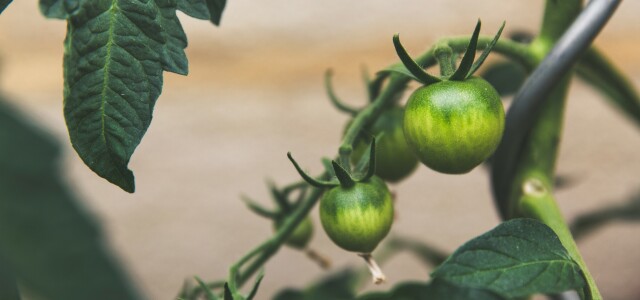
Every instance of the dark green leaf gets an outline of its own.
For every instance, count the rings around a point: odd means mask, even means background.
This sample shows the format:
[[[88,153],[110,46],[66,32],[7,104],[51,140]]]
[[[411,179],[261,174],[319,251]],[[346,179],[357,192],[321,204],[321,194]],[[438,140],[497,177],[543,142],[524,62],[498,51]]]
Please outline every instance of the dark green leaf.
[[[162,50],[162,58],[163,70],[183,75],[188,75],[188,61],[184,50],[187,46],[187,38],[176,14],[176,0],[155,0],[155,1],[160,9],[160,26],[164,29],[163,36],[165,40]]]
[[[306,182],[315,187],[322,188],[331,187],[336,186],[336,184],[332,182],[315,179],[305,172],[295,160],[292,156],[290,152],[288,152],[287,155],[289,159],[292,163],[299,174]]]
[[[241,195],[241,198],[245,203],[250,210],[260,216],[271,219],[275,219],[279,215],[277,213],[269,210],[263,207],[254,201],[250,198],[244,195]]]
[[[224,289],[224,300],[234,300],[231,292],[228,286],[228,283],[225,282],[223,289]]]
[[[324,79],[326,92],[333,105],[339,110],[348,113],[352,115],[356,115],[358,113],[358,109],[351,107],[343,102],[339,98],[335,93],[333,88],[332,81],[333,72],[330,69],[325,72],[325,77]]]
[[[206,20],[210,20],[211,16],[207,5],[208,5],[206,0],[177,0],[178,11],[179,10],[192,17],[199,19]]]
[[[226,0],[206,0],[209,11],[210,17],[210,21],[214,24],[219,26],[220,25],[221,17],[226,5]]]
[[[396,52],[400,59],[402,63],[411,74],[421,83],[426,85],[436,83],[441,81],[441,79],[431,75],[424,71],[423,67],[418,64],[407,52],[402,45],[399,39],[399,35],[397,34],[393,36],[393,41]],[[396,71],[394,68],[389,71]]]
[[[99,228],[60,179],[58,146],[50,137],[25,121],[23,117],[4,102],[0,101],[0,174],[0,258],[25,287],[47,299],[86,300],[139,299],[138,295],[105,246]]]
[[[200,287],[204,292],[205,296],[207,299],[208,300],[217,300],[219,299],[207,285],[197,276],[194,277]]]
[[[332,161],[332,165],[337,178],[340,183],[341,186],[347,188],[345,187],[349,187],[354,186],[355,182],[354,180],[346,169],[336,161]]]
[[[635,89],[627,77],[623,74],[602,54],[593,47],[589,49],[578,63],[577,68],[577,74],[582,79],[604,94],[610,102],[618,108],[638,125],[640,125],[640,96]]]
[[[39,8],[41,12],[44,16],[48,18],[59,19],[67,19],[71,15],[78,11],[78,9],[80,6],[79,0],[39,0]]]
[[[516,219],[503,223],[492,230],[466,243],[457,250],[439,267],[431,274],[435,278],[440,278],[460,286],[487,289],[508,298],[526,296],[537,293],[556,293],[568,290],[582,288],[585,284],[580,267],[574,262],[553,231],[545,225],[533,219]]]
[[[371,293],[360,296],[357,300],[421,300],[425,299],[434,300],[467,300],[471,299],[494,300],[502,300],[503,298],[491,292],[486,290],[457,286],[442,280],[436,279],[429,283],[409,282],[398,285],[389,292],[383,292]]]
[[[259,288],[261,282],[264,276],[264,270],[261,270],[257,276],[254,285],[251,290],[249,294],[246,298],[246,300],[253,300],[256,295]]]
[[[518,90],[526,78],[527,74],[524,68],[520,64],[510,61],[500,62],[494,63],[487,67],[480,76],[489,82],[501,96],[506,96],[511,95],[518,91]]]
[[[277,300],[351,300],[355,299],[354,288],[355,284],[357,281],[357,274],[354,270],[348,269],[344,269],[325,278],[302,291],[291,289],[287,289],[280,292],[272,299]]]
[[[0,299],[5,300],[20,300],[21,298],[15,278],[9,271],[6,264],[0,260]]]
[[[13,0],[0,0],[0,14],[5,10],[12,1]]]
[[[494,39],[489,43],[480,56],[473,64],[466,77],[467,78],[473,75],[477,70],[484,62],[495,45],[499,39],[502,32],[505,26],[505,22],[503,22],[500,28],[494,37]]]
[[[398,73],[408,77],[412,79],[413,80],[420,82],[421,80],[419,79],[410,72],[404,65],[400,64],[395,64],[383,70],[378,72],[378,76],[390,73]]]
[[[458,68],[453,75],[450,76],[449,80],[454,80],[461,81],[465,79],[469,73],[472,67],[475,57],[478,39],[482,21],[478,20],[468,46]]]
[[[332,161],[330,158],[324,157],[321,160],[322,164],[326,171],[329,175],[329,178],[334,178],[336,177],[335,172],[332,165]]]
[[[135,1],[114,0],[110,1],[83,1],[78,13],[69,17],[64,60],[65,82],[65,103],[64,112],[72,145],[86,164],[99,175],[129,192],[135,191],[133,173],[127,168],[130,158],[150,124],[155,103],[161,92],[163,82],[162,75],[163,70],[187,74],[187,61],[183,50],[186,45],[186,37],[175,14],[176,6],[175,0]]]

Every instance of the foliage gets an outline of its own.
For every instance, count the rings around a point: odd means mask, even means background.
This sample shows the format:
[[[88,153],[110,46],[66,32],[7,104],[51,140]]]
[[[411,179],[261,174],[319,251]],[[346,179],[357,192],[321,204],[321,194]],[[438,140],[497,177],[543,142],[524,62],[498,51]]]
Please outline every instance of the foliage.
[[[550,228],[537,221],[529,219],[516,219],[503,223],[491,231],[471,240],[459,248],[440,266],[432,273],[433,277],[443,279],[460,286],[486,289],[508,298],[528,296],[537,293],[545,293],[550,294],[583,287],[585,283],[580,266],[572,259],[555,234]]]
[[[0,98],[0,151],[0,267],[0,286],[6,283],[6,279],[15,276],[23,286],[48,299],[140,299],[138,293],[132,288],[128,277],[124,275],[104,244],[99,228],[60,178],[59,157],[59,146],[51,137],[32,124]],[[2,299],[18,299],[20,298],[3,295]],[[3,287],[2,293],[12,291]]]
[[[312,235],[308,215],[323,196],[338,199],[345,216],[335,218],[335,211],[324,212],[323,225],[332,238],[356,227],[343,220],[359,220],[380,208],[369,193],[354,193],[358,188],[376,181],[385,204],[383,227],[367,245],[343,246],[371,232],[357,232],[337,244],[347,249],[360,251],[376,281],[384,277],[370,253],[388,232],[392,218],[391,196],[384,182],[375,176],[377,156],[376,140],[384,139],[375,124],[393,109],[401,111],[401,95],[412,79],[430,88],[447,83],[461,84],[482,80],[482,91],[494,89],[481,78],[472,77],[492,51],[506,58],[481,72],[502,96],[516,93],[507,115],[504,134],[491,162],[491,182],[497,209],[505,222],[466,243],[444,260],[444,254],[414,240],[390,239],[383,249],[409,250],[436,267],[430,281],[403,282],[385,292],[358,294],[363,273],[348,269],[334,273],[302,290],[287,288],[274,297],[278,300],[351,299],[517,299],[539,293],[551,294],[575,289],[583,299],[603,299],[557,204],[553,192],[557,179],[555,167],[570,79],[574,72],[603,95],[637,125],[640,121],[640,97],[628,80],[591,43],[620,1],[594,0],[585,8],[581,0],[547,1],[539,35],[528,39],[499,40],[504,24],[493,37],[480,35],[480,20],[470,36],[442,38],[423,54],[411,57],[396,35],[391,39],[401,61],[382,70],[373,77],[364,76],[367,104],[359,109],[344,104],[333,92],[328,71],[324,80],[330,101],[340,110],[353,116],[342,136],[335,159],[322,158],[326,170],[315,177],[307,173],[288,155],[303,180],[280,188],[268,185],[278,209],[269,210],[244,197],[249,209],[273,221],[276,233],[231,264],[228,278],[216,282],[186,281],[178,299],[240,300],[256,298],[264,275],[263,265],[299,233],[301,239],[293,245],[304,249]],[[134,173],[128,169],[129,161],[150,125],[154,106],[162,91],[164,71],[187,75],[188,61],[184,51],[188,41],[175,12],[219,25],[226,0],[39,0],[40,11],[48,18],[67,20],[67,33],[64,44],[64,114],[72,146],[90,169],[127,192],[135,192]],[[23,287],[46,299],[137,299],[142,298],[105,247],[100,230],[60,178],[58,144],[0,98],[0,280],[0,299],[20,299]],[[632,201],[616,207],[609,207],[578,217],[571,228],[577,237],[612,220],[640,220],[636,194]],[[440,76],[428,74],[425,69],[439,63]],[[471,167],[486,159],[495,148],[493,144]],[[241,289],[254,276],[255,281],[246,294]],[[446,135],[444,142],[460,141],[454,133]],[[459,97],[450,97],[453,107],[460,107]],[[11,3],[0,1],[0,14]],[[479,153],[464,153],[456,162]],[[427,131],[423,139],[432,139],[435,134]],[[371,129],[376,137],[366,138]],[[370,140],[371,144],[366,151],[363,145]]]
[[[187,38],[176,15],[178,9],[194,17],[211,20],[218,25],[225,1],[207,0],[172,0],[136,1],[113,0],[89,1],[42,0],[39,7],[47,18],[67,19],[67,35],[65,39],[64,70],[64,113],[72,145],[84,162],[97,174],[128,192],[135,192],[134,174],[127,166],[132,155],[150,125],[155,104],[162,90],[163,70],[184,75],[188,74],[188,61],[183,49],[187,46]]]

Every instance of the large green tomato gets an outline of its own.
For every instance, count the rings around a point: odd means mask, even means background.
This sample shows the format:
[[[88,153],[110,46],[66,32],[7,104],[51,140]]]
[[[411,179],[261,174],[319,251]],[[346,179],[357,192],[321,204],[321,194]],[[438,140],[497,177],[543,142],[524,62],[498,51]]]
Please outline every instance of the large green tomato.
[[[394,211],[390,193],[384,181],[374,176],[367,181],[357,182],[351,187],[336,186],[326,191],[320,203],[320,217],[323,228],[333,242],[345,250],[360,253],[371,253],[388,233],[393,222]]]
[[[405,138],[412,149],[423,163],[432,169],[443,173],[454,174],[467,173],[488,158],[496,149],[501,139],[504,128],[504,110],[499,96],[495,89],[486,81],[478,77],[472,77],[463,81],[451,81],[447,80],[419,88],[410,97],[407,104],[403,123]]]
[[[418,164],[418,160],[406,142],[402,126],[404,111],[401,107],[394,107],[383,112],[371,127],[371,134],[377,136],[382,133],[382,137],[376,141],[376,175],[385,180],[391,182],[397,182],[409,175],[415,170]],[[366,139],[356,145],[352,154],[352,162],[357,163],[365,151],[368,151],[370,140]]]

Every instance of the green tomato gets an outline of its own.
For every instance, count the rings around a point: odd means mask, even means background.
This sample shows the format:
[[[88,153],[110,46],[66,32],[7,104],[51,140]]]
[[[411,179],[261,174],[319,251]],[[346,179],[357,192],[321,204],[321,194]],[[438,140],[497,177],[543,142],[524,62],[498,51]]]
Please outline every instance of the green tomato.
[[[464,81],[444,81],[422,87],[416,90],[409,98],[406,108],[404,120],[404,133],[409,145],[423,163],[432,169],[443,173],[454,174],[462,174],[470,171],[489,157],[496,149],[501,139],[504,128],[504,110],[499,96],[495,89],[486,81],[478,77],[473,77]]]
[[[390,193],[384,181],[374,175],[371,179],[361,182],[357,182],[351,187],[337,186],[326,191],[323,196],[320,203],[320,217],[323,228],[334,243],[346,250],[361,253],[371,253],[388,233],[393,222],[394,211]]]
[[[285,244],[293,248],[300,249],[304,249],[307,245],[311,239],[313,234],[313,225],[310,217],[307,217],[300,222],[285,242]],[[274,222],[274,229],[279,229],[282,225],[281,221]]]
[[[376,141],[376,175],[388,182],[397,182],[411,174],[416,168],[418,164],[418,160],[406,142],[402,126],[404,111],[401,107],[394,107],[383,112],[371,127],[371,134],[377,136],[382,133],[382,137]],[[353,151],[351,159],[356,164],[362,155],[369,149],[370,139],[367,138],[357,144]]]

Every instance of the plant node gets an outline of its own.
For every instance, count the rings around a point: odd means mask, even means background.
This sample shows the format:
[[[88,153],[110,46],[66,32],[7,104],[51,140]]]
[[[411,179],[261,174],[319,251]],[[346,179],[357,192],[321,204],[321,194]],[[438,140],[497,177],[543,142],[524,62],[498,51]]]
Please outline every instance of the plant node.
[[[531,178],[531,179],[526,180],[523,184],[522,188],[525,195],[535,197],[541,197],[547,194],[547,190],[544,185],[539,179],[535,178]]]

